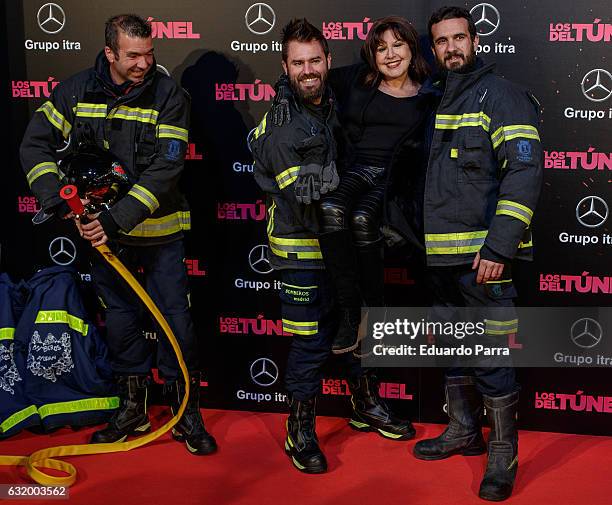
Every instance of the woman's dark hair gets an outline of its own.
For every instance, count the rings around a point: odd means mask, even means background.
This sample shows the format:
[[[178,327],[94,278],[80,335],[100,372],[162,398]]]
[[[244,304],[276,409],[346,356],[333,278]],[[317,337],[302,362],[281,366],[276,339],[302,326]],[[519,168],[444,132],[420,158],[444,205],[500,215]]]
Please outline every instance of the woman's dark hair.
[[[383,43],[382,36],[386,31],[391,30],[396,38],[407,43],[411,51],[412,59],[409,66],[408,73],[409,77],[414,81],[420,83],[424,82],[429,73],[429,69],[428,65],[420,51],[417,32],[407,19],[399,16],[388,16],[375,21],[372,26],[361,49],[361,56],[369,66],[369,71],[365,78],[365,85],[377,86],[382,78],[382,75],[378,69],[376,62],[376,52],[379,46]]]

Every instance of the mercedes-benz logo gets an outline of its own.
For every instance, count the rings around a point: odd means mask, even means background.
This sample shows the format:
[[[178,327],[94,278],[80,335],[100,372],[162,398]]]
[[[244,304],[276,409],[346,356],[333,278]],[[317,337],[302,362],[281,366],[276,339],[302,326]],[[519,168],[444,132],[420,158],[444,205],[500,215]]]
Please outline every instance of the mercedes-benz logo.
[[[576,216],[579,223],[586,227],[593,228],[601,226],[606,220],[608,216],[609,210],[607,203],[601,198],[597,196],[589,196],[581,199],[576,208]]]
[[[157,71],[158,71],[169,77],[171,77],[170,73],[169,72],[163,65],[159,64],[157,64]]]
[[[263,244],[253,247],[249,253],[249,264],[252,270],[257,273],[265,275],[271,273],[273,270],[268,259],[267,255],[268,249],[268,245]]]
[[[598,321],[588,317],[579,319],[573,323],[570,332],[570,336],[573,343],[580,348],[589,349],[595,347],[601,341],[603,334],[602,328]]]
[[[37,21],[39,26],[42,31],[48,34],[55,34],[59,32],[64,28],[66,21],[66,17],[63,9],[57,3],[46,3],[39,8],[37,15]]]
[[[247,145],[248,147],[250,152],[252,152],[251,143],[254,139],[254,134],[257,127],[254,127],[247,135],[247,139],[246,137]]]
[[[52,240],[49,246],[49,254],[52,261],[58,265],[64,266],[69,265],[75,260],[77,253],[75,245],[69,238],[61,236]]]
[[[279,372],[277,365],[271,360],[267,358],[259,358],[252,363],[250,367],[250,372],[251,378],[255,384],[264,387],[268,387],[274,384],[278,380]]]
[[[270,6],[265,3],[255,3],[248,8],[245,15],[245,22],[247,27],[253,34],[262,35],[269,33],[274,27],[276,18],[274,10]]]
[[[494,6],[488,3],[479,3],[470,10],[470,13],[474,19],[478,35],[485,37],[491,35],[499,28],[500,22],[500,15],[498,9]]]
[[[607,100],[612,94],[612,74],[604,69],[593,69],[585,74],[581,83],[581,88],[584,95],[588,100],[595,102],[601,102]]]

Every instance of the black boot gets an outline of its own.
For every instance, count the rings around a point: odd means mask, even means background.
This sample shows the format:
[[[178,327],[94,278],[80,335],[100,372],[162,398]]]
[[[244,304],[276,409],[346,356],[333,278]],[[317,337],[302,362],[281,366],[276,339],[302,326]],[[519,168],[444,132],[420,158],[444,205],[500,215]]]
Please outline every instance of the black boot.
[[[359,339],[359,327],[361,320],[361,314],[362,298],[359,285],[358,268],[350,230],[340,230],[319,235],[319,242],[325,265],[334,285],[336,301],[339,313],[339,325],[337,333],[332,343],[332,353],[339,354],[352,351],[357,347]]]
[[[483,406],[482,397],[476,388],[474,378],[467,377],[451,377],[446,379],[446,396],[447,410],[450,420],[448,425],[442,434],[436,438],[419,441],[414,448],[413,453],[418,459],[429,460],[436,460],[443,459],[456,454],[461,454],[467,456],[484,454],[486,450],[486,445],[483,438],[481,427]]]
[[[354,429],[361,431],[375,431],[384,437],[396,440],[406,440],[411,439],[415,436],[416,432],[411,422],[396,417],[379,395],[379,383],[374,373],[368,372],[355,381],[349,380],[352,396],[353,412],[349,425]]]
[[[199,455],[208,455],[214,453],[217,449],[217,445],[215,439],[206,431],[199,406],[200,394],[200,384],[201,376],[200,372],[190,372],[190,390],[188,402],[182,417],[172,430],[173,438],[178,441],[185,442],[187,448],[192,454]],[[171,398],[171,409],[174,416],[177,413],[185,393],[185,386],[181,377],[178,380],[170,384]]]
[[[290,413],[287,423],[287,437],[285,443],[285,452],[291,458],[293,463],[296,468],[305,473],[323,473],[327,471],[327,461],[318,444],[318,439],[315,430],[315,417],[316,397],[305,401],[299,401],[290,397],[289,403],[290,409]]]
[[[122,442],[126,440],[129,435],[137,435],[150,431],[151,425],[147,413],[147,394],[148,378],[144,376],[119,376],[117,380],[118,390],[119,388],[120,405],[111,418],[107,427],[101,430],[94,432],[89,443],[107,443]]]
[[[486,471],[480,486],[479,497],[491,501],[503,501],[511,496],[518,467],[518,433],[516,427],[516,421],[519,393],[515,392],[504,396],[498,397],[483,396],[491,430],[488,445],[488,459]]]

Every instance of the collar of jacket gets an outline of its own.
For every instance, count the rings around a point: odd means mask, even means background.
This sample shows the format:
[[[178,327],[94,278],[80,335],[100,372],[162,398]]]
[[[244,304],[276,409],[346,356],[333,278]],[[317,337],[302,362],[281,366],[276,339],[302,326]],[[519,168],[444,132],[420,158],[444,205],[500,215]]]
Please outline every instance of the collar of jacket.
[[[441,97],[444,93],[444,81],[440,75],[436,74],[435,75],[429,76],[426,80],[422,85],[418,93],[421,95],[431,95],[435,97]]]
[[[451,105],[456,98],[472,87],[485,75],[493,72],[496,63],[483,64],[485,63],[479,58],[476,59],[476,68],[472,72],[461,74],[463,73],[450,72],[448,73],[444,89],[443,99],[441,105],[442,107]]]
[[[324,100],[329,104],[329,108],[326,120],[327,121],[331,118],[335,106],[336,100],[333,91],[329,85],[326,85],[326,89],[322,98],[322,105]],[[294,107],[298,113],[308,112],[307,108],[302,106],[302,104],[298,97],[292,91],[291,97],[291,101]]]
[[[115,84],[111,77],[110,70],[110,65],[105,55],[104,50],[101,50],[96,59],[94,68],[97,81],[101,86],[106,94],[118,98],[125,96],[131,96],[135,89],[138,95],[142,89],[150,85],[156,73],[156,62],[154,59],[152,66],[145,76],[142,82],[136,85],[132,81],[128,80],[124,83],[120,85]],[[126,95],[128,88],[129,90]]]

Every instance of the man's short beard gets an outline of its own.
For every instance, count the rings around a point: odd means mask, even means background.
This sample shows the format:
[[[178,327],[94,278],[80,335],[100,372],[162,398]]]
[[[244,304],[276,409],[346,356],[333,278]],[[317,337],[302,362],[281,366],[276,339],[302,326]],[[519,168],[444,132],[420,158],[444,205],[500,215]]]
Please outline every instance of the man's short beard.
[[[449,72],[453,72],[457,73],[462,74],[468,73],[474,70],[476,62],[476,55],[475,51],[471,51],[469,55],[463,55],[465,58],[465,62],[460,66],[453,69],[449,69],[445,66],[445,62],[441,62],[436,58],[436,63],[440,74],[445,75]]]
[[[318,74],[321,84],[318,88],[310,91],[304,91],[299,84],[298,77],[290,78],[290,84],[294,95],[298,97],[302,102],[307,103],[313,103],[319,99],[323,97],[325,91],[327,80],[327,76],[322,74]]]

